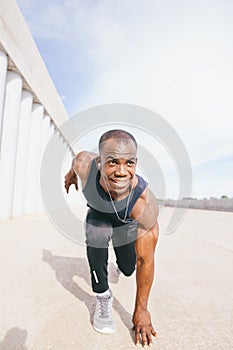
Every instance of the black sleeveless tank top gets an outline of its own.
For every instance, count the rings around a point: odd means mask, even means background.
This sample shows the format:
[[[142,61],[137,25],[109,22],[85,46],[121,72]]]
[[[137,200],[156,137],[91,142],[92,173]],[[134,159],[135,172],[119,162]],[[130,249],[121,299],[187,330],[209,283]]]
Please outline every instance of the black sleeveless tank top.
[[[122,226],[123,224],[117,217],[115,211],[108,193],[106,193],[99,183],[100,177],[100,172],[97,168],[95,158],[92,162],[88,178],[85,186],[83,190],[83,194],[87,201],[87,206],[96,211],[102,213],[104,217],[111,221],[114,226]],[[146,188],[148,184],[143,178],[138,175],[136,175],[138,179],[138,183],[131,193],[129,203],[126,220],[133,220],[130,218],[130,214],[136,202]],[[113,201],[119,217],[123,219],[125,215],[125,212],[129,195],[121,201]]]

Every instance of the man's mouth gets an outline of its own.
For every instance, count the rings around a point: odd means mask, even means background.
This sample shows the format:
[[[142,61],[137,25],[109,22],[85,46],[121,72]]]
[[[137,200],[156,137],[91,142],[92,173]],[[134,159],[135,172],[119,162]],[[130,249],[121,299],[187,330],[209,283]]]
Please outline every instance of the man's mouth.
[[[129,179],[110,179],[110,181],[114,183],[117,187],[122,187],[126,186],[129,182]]]

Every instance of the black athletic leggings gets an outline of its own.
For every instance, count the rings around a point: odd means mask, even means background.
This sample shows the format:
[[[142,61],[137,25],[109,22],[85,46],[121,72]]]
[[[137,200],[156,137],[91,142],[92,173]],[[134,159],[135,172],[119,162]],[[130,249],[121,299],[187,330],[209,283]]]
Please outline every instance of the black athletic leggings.
[[[97,293],[101,293],[105,291],[109,288],[108,281],[108,273],[107,269],[108,263],[108,248],[110,240],[112,239],[113,246],[116,257],[116,261],[119,268],[124,275],[129,276],[134,272],[136,263],[135,242],[137,231],[137,224],[134,220],[128,224],[124,224],[119,227],[114,227],[105,214],[96,211],[92,209],[90,209],[87,214],[86,223],[86,233],[87,255],[90,268],[92,287],[93,291]]]

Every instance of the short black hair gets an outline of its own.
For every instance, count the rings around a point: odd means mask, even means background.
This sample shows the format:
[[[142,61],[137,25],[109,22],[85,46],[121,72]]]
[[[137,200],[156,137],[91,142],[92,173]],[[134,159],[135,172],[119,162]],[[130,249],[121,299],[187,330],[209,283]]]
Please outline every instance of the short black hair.
[[[101,150],[102,146],[102,144],[106,141],[110,139],[130,140],[133,141],[137,150],[137,143],[133,135],[126,131],[121,129],[114,129],[106,132],[100,137],[99,142],[99,150]]]

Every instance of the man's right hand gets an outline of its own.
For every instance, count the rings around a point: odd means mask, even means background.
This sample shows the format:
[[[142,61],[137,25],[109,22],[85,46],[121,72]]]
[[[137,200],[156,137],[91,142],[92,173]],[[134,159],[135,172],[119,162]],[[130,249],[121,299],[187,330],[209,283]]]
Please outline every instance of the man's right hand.
[[[77,191],[78,191],[78,179],[73,169],[71,169],[66,175],[65,177],[64,186],[66,190],[67,194],[69,191],[69,187],[73,184],[74,184]]]

